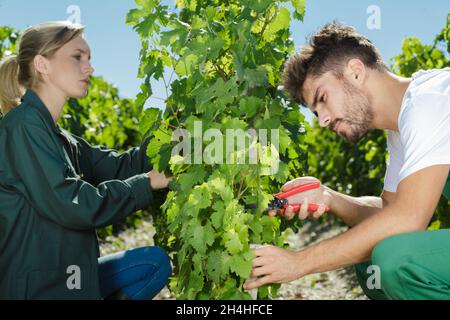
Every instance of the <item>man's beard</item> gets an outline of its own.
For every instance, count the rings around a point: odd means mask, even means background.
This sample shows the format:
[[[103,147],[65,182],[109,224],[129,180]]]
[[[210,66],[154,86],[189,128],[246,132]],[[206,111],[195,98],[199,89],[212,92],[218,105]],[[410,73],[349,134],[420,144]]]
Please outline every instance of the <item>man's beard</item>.
[[[372,108],[369,99],[359,90],[346,80],[344,79],[343,86],[345,93],[344,117],[335,120],[330,124],[330,129],[336,132],[335,130],[337,126],[346,124],[347,130],[341,134],[348,142],[355,143],[360,139],[370,130],[374,116]]]

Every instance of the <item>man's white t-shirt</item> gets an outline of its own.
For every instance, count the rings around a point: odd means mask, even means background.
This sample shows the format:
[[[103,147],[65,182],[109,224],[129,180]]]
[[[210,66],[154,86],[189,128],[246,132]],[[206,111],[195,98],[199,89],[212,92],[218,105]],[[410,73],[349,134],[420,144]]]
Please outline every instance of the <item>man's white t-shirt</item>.
[[[412,81],[408,87],[403,99],[398,120],[399,131],[388,130],[387,144],[389,155],[384,183],[384,190],[391,192],[396,192],[398,184],[406,177],[422,169],[435,165],[450,164],[450,68],[420,71],[412,75]]]

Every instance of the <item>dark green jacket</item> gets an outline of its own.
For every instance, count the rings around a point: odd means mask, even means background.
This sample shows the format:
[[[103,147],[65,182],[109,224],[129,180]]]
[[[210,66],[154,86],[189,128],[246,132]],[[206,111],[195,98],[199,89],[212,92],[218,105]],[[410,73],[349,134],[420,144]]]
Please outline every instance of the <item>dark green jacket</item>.
[[[100,299],[97,259],[99,255],[99,248],[95,229],[109,225],[122,219],[134,211],[148,207],[153,199],[148,176],[144,173],[152,169],[148,166],[145,151],[148,140],[139,148],[132,149],[120,155],[114,151],[91,146],[84,140],[71,134],[55,125],[50,113],[35,93],[28,89],[20,105],[9,112],[0,122],[0,299]],[[67,283],[73,272],[69,266],[77,266],[80,270],[81,289],[69,289]]]

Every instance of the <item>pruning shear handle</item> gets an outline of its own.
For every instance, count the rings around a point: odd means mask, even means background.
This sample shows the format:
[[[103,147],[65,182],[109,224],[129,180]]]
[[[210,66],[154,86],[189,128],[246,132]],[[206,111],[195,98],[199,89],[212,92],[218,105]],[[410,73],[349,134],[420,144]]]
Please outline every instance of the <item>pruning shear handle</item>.
[[[320,187],[320,182],[312,182],[294,188],[288,191],[279,193],[273,195],[275,199],[271,201],[269,205],[269,210],[277,210],[277,213],[283,214],[285,210],[288,206],[292,206],[295,213],[297,213],[300,209],[303,203],[288,204],[287,198],[293,195],[304,192],[310,190],[315,189]],[[314,211],[318,210],[319,206],[318,204],[308,204],[308,211]],[[331,209],[327,206],[324,211],[330,211]]]

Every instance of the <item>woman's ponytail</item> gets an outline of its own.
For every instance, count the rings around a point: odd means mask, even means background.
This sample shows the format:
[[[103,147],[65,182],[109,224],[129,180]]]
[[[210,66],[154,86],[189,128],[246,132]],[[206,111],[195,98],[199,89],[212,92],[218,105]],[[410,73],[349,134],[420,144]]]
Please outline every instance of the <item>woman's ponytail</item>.
[[[17,56],[13,55],[5,58],[0,62],[0,105],[1,113],[4,115],[12,109],[20,104],[20,99],[24,93],[24,88],[19,83],[19,65]]]

